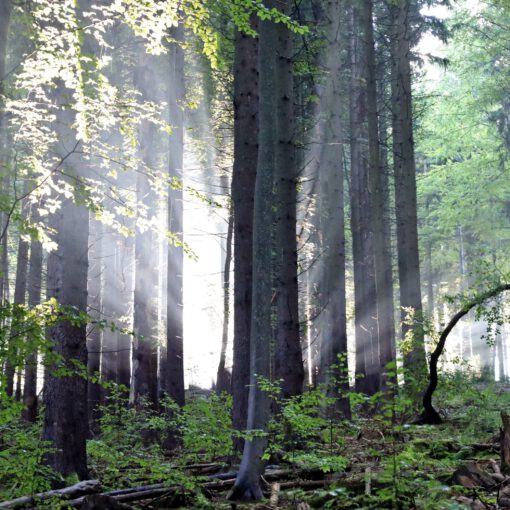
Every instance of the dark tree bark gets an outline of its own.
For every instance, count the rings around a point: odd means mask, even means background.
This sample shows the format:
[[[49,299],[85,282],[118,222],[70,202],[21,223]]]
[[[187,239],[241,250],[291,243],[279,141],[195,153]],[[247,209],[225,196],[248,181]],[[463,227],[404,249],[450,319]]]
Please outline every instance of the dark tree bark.
[[[44,418],[43,439],[48,440],[55,450],[47,455],[47,461],[56,471],[65,477],[74,473],[81,479],[87,479],[86,440],[88,433],[87,400],[87,381],[80,375],[56,376],[53,367],[49,367],[45,376],[44,396],[45,414]],[[55,297],[60,304],[76,307],[76,309],[85,311],[87,307],[88,235],[88,212],[84,206],[75,205],[70,199],[62,198],[62,207],[56,222],[58,248],[48,256],[48,292],[50,297]],[[75,361],[87,366],[86,324],[75,325],[68,321],[60,321],[50,332],[53,343],[53,350],[72,373],[76,373]]]
[[[88,295],[88,306],[89,314],[92,319],[101,320],[102,301],[101,288],[103,270],[102,269],[102,227],[99,221],[94,218],[94,213],[90,213],[89,226],[89,264],[88,285],[87,289]],[[97,421],[99,417],[99,412],[98,407],[101,401],[101,386],[92,380],[92,378],[98,376],[100,371],[101,347],[101,329],[93,324],[88,325],[87,341],[88,357],[87,369],[89,378],[88,383],[88,414],[90,431],[93,432],[97,430]]]
[[[387,365],[396,360],[392,269],[389,215],[389,197],[387,185],[386,167],[381,156],[379,133],[379,116],[373,17],[373,0],[366,0],[363,4],[361,15],[365,41],[366,63],[367,120],[368,126],[368,146],[369,150],[368,171],[369,190],[372,207],[373,243],[373,249],[376,291],[377,299],[377,319],[379,351],[379,372],[381,376],[381,383],[387,388],[389,381],[385,374]],[[397,378],[393,377],[389,379],[395,384]]]
[[[356,388],[364,393],[373,394],[380,390],[380,364],[377,317],[377,300],[375,275],[373,233],[373,219],[374,213],[369,188],[368,147],[365,141],[368,137],[366,76],[367,56],[361,7],[356,1],[352,3],[350,116],[351,178],[350,196],[351,200],[351,223],[353,255],[355,308],[356,358],[357,375],[362,376],[357,380]]]
[[[276,107],[275,89],[277,28],[273,21],[261,21],[260,28],[258,63],[259,75],[259,144],[253,214],[253,276],[251,312],[250,369],[247,427],[248,431],[266,431],[270,408],[269,396],[261,389],[258,378],[270,378],[270,349],[272,334],[271,314],[272,294],[272,260],[273,186],[275,171]],[[243,455],[238,475],[228,498],[234,501],[245,501],[258,500],[262,498],[260,478],[264,470],[263,455],[266,443],[266,437],[256,436],[245,441]],[[272,0],[264,4],[270,8],[276,6]]]
[[[392,71],[392,80],[393,149],[395,189],[395,208],[397,227],[397,244],[401,315],[402,319],[402,337],[406,338],[407,334],[412,334],[412,344],[408,352],[404,353],[404,366],[416,377],[426,374],[426,365],[423,329],[421,325],[422,315],[422,307],[417,222],[416,173],[414,150],[412,96],[411,83],[411,31],[409,16],[411,4],[410,0],[400,0],[389,9],[393,20],[393,29],[391,49]],[[414,313],[415,325],[411,326],[405,322],[410,309]]]
[[[231,375],[225,367],[228,342],[228,335],[230,312],[230,277],[232,257],[232,247],[234,220],[232,205],[229,211],[227,233],[225,249],[225,254],[223,276],[223,316],[222,339],[220,354],[220,359],[217,372],[216,389],[217,394],[231,391]]]
[[[277,316],[275,356],[275,378],[282,381],[282,395],[284,399],[302,393],[304,374],[299,325],[297,249],[296,222],[297,192],[296,186],[299,170],[297,163],[295,145],[295,122],[293,64],[293,33],[281,22],[277,27],[277,61],[276,65],[277,123],[277,136],[275,166],[276,236],[276,268]],[[291,2],[284,2],[286,15],[290,15]]]
[[[30,253],[28,279],[28,304],[31,309],[41,303],[42,281],[43,253],[41,242],[34,238],[31,242]],[[23,399],[25,408],[23,415],[25,419],[31,422],[35,422],[37,417],[38,402],[37,391],[37,350],[28,356],[25,365],[25,373]],[[34,206],[31,214],[33,223],[38,220],[37,206]]]
[[[234,163],[231,189],[234,213],[234,326],[232,384],[233,406],[233,427],[240,431],[246,429],[249,379],[250,353],[252,282],[253,209],[258,149],[258,69],[257,65],[258,47],[258,39],[238,32],[235,42],[234,81]],[[238,438],[235,443],[237,449],[242,450],[243,441]],[[251,23],[253,28],[257,30],[257,20],[253,16]]]
[[[29,243],[25,240],[20,231],[19,236],[16,263],[16,269],[14,295],[14,304],[21,306],[25,304],[27,284],[28,259],[29,253]],[[17,401],[18,399],[14,393],[14,381],[16,372],[19,368],[19,351],[14,344],[11,346],[12,360],[6,359],[5,375],[6,393],[9,396],[14,396]],[[12,333],[17,340],[22,338],[19,334],[20,324],[14,317],[11,327]],[[27,205],[25,201],[22,206],[22,216],[26,219],[26,209]]]
[[[183,252],[182,247],[171,245],[168,247],[167,260],[167,362],[166,371],[167,375],[166,388],[167,393],[179,406],[183,406],[185,401],[183,336]],[[170,137],[169,158],[169,176],[182,181],[183,175],[184,127],[184,109],[185,93],[184,70],[184,51],[182,47],[184,40],[184,28],[180,26],[175,29],[173,36],[176,42],[171,45],[170,51],[171,83],[169,89],[170,123],[173,127],[173,131]],[[182,189],[170,189],[168,200],[168,228],[181,242],[183,238],[183,198]]]

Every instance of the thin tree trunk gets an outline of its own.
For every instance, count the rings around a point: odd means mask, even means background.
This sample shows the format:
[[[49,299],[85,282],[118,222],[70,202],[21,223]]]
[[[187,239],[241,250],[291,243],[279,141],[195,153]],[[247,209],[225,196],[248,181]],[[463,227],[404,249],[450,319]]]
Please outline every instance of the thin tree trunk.
[[[43,254],[42,245],[40,241],[33,239],[31,243],[30,254],[28,280],[28,304],[31,309],[41,303]],[[23,400],[25,408],[24,411],[24,418],[31,422],[35,422],[37,417],[38,404],[37,391],[37,351],[33,351],[27,358],[25,365],[25,374]],[[34,205],[32,212],[32,221],[35,223],[38,219],[37,205]]]
[[[119,295],[117,312],[119,317],[123,317],[125,322],[120,322],[118,326],[132,330],[132,324],[129,318],[133,316],[132,312],[133,292],[134,291],[133,272],[134,239],[130,237],[122,240],[120,245],[116,251],[116,259]],[[119,330],[117,336],[117,358],[116,381],[119,384],[129,389],[131,380],[131,358],[132,336]]]
[[[432,424],[437,424],[443,422],[439,414],[432,405],[432,398],[438,384],[438,362],[444,350],[447,338],[458,322],[474,308],[497,296],[503,292],[510,290],[510,284],[502,284],[477,296],[471,301],[463,306],[451,319],[440,335],[438,342],[434,350],[430,355],[429,368],[429,383],[423,395],[423,403],[424,411],[420,421],[421,423]]]
[[[14,294],[14,304],[21,306],[25,304],[26,293],[29,249],[29,245],[20,232],[19,237],[16,264],[16,270]],[[6,394],[13,397],[14,381],[17,369],[19,369],[18,365],[19,349],[13,344],[10,349],[12,358],[11,360],[7,359],[5,371]],[[17,332],[21,326],[14,316],[11,328],[15,339],[22,338]],[[26,219],[26,209],[27,205],[25,201],[22,206],[22,216]],[[17,395],[14,395],[17,401]]]
[[[178,246],[169,246],[167,256],[167,363],[166,370],[167,374],[166,389],[167,393],[179,406],[183,406],[185,402],[183,332],[183,249]],[[184,39],[184,29],[180,26],[175,29],[174,37],[177,42],[173,44],[170,49],[171,85],[169,89],[170,97],[170,122],[173,127],[173,131],[170,138],[169,165],[169,177],[174,177],[182,181],[183,177],[184,145],[184,114],[183,110],[185,98],[184,53],[182,46]],[[182,189],[174,189],[169,191],[168,206],[168,228],[181,242],[183,238],[183,198]]]
[[[119,243],[118,236],[113,232],[105,233],[103,243],[101,256],[104,275],[102,289],[101,309],[105,319],[116,325],[119,317],[117,313],[118,304],[120,300],[118,270],[116,263],[117,244]],[[114,329],[110,328],[106,328],[102,333],[101,349],[101,377],[104,382],[116,382],[117,355],[117,342],[118,332]],[[103,404],[111,393],[106,387],[102,387],[102,393],[101,400]]]
[[[234,325],[232,383],[233,407],[233,427],[239,431],[246,430],[249,380],[250,352],[253,251],[253,219],[254,193],[257,170],[258,142],[258,67],[257,63],[259,39],[237,31],[235,43],[234,80],[234,163],[231,189],[234,213]],[[236,438],[235,443],[236,450],[242,450],[243,442],[242,438]],[[251,19],[251,25],[256,31],[259,25],[254,15]]]
[[[226,241],[226,245],[223,276],[223,319],[222,340],[220,354],[220,359],[218,367],[216,383],[216,391],[218,395],[224,392],[230,392],[231,388],[231,379],[230,374],[225,368],[228,343],[228,336],[230,312],[230,277],[232,257],[232,245],[234,221],[232,206],[230,207],[228,219],[228,227]]]
[[[101,320],[102,301],[101,288],[103,270],[102,269],[102,227],[99,221],[94,218],[94,213],[90,213],[89,226],[90,245],[89,254],[88,295],[88,307],[90,317],[96,320]],[[101,398],[101,385],[93,381],[93,378],[98,376],[100,371],[101,349],[101,330],[97,325],[91,324],[88,327],[88,337],[87,341],[88,359],[87,369],[89,378],[88,383],[88,413],[90,432],[97,431],[97,421],[99,417],[99,412],[98,408]]]

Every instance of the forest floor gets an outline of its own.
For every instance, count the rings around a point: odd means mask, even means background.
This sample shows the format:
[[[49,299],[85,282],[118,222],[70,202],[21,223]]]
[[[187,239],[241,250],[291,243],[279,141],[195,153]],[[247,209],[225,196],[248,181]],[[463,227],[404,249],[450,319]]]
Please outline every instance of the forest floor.
[[[282,422],[275,423],[270,437],[271,455],[263,480],[266,498],[262,503],[233,505],[225,499],[235,480],[237,465],[231,451],[231,434],[218,397],[199,397],[187,411],[186,432],[178,455],[168,455],[156,444],[145,446],[134,438],[140,436],[140,427],[157,429],[160,424],[156,415],[146,415],[144,425],[128,410],[116,416],[111,412],[104,417],[102,434],[89,442],[90,477],[100,481],[89,490],[97,495],[91,496],[76,493],[66,502],[58,495],[46,500],[32,498],[23,505],[6,506],[0,503],[0,508],[162,509],[167,508],[225,509],[290,509],[305,510],[313,508],[352,509],[407,509],[488,510],[510,509],[510,478],[500,466],[500,442],[501,412],[510,411],[510,385],[485,382],[457,374],[443,378],[435,402],[445,421],[439,426],[412,426],[409,401],[400,396],[390,407],[366,403],[358,406],[350,422],[335,423],[315,417],[303,408],[295,415],[293,443],[282,430]],[[45,491],[23,488],[24,460],[18,453],[17,467],[19,471],[16,491],[7,492],[5,482],[0,476],[0,501]],[[0,457],[14,454],[0,447]],[[48,477],[43,470],[33,476]],[[66,480],[68,486],[78,481]]]

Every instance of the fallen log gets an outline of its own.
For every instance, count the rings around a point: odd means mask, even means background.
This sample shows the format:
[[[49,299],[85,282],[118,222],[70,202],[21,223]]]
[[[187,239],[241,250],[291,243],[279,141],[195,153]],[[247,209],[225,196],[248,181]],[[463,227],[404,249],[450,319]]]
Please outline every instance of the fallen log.
[[[72,486],[61,489],[48,491],[30,496],[25,496],[8,501],[0,503],[0,509],[10,509],[36,505],[42,501],[54,498],[69,499],[87,495],[97,493],[102,489],[99,480],[87,480],[78,483]]]
[[[82,510],[134,510],[133,507],[124,504],[119,502],[115,499],[111,497],[100,494],[91,495],[85,496],[83,501]]]
[[[163,483],[109,491],[102,494],[119,502],[126,503],[131,503],[137,501],[142,501],[150,499],[170,497],[176,495],[183,490],[181,485],[167,485]],[[318,477],[323,477],[323,472],[317,469],[311,470],[271,469],[265,471],[264,479],[269,482],[285,480],[302,477],[298,483],[304,484],[317,481],[312,479]],[[207,475],[208,481],[200,484],[202,490],[211,492],[218,491],[223,491],[232,487],[236,481],[237,472],[231,472],[217,475]],[[82,508],[85,501],[85,497],[80,497],[71,501],[67,501],[62,507]],[[317,487],[323,486],[323,481],[319,480]],[[304,478],[313,478],[307,482],[302,480]],[[280,485],[285,487],[285,482],[281,482]]]

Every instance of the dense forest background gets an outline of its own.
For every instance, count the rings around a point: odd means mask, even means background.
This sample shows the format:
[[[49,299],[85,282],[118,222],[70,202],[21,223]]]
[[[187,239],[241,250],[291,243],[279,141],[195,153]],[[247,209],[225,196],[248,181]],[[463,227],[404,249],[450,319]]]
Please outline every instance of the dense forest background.
[[[510,509],[510,350],[508,318],[510,198],[510,4],[503,0],[0,0],[0,508],[225,508],[252,504],[256,508]]]

